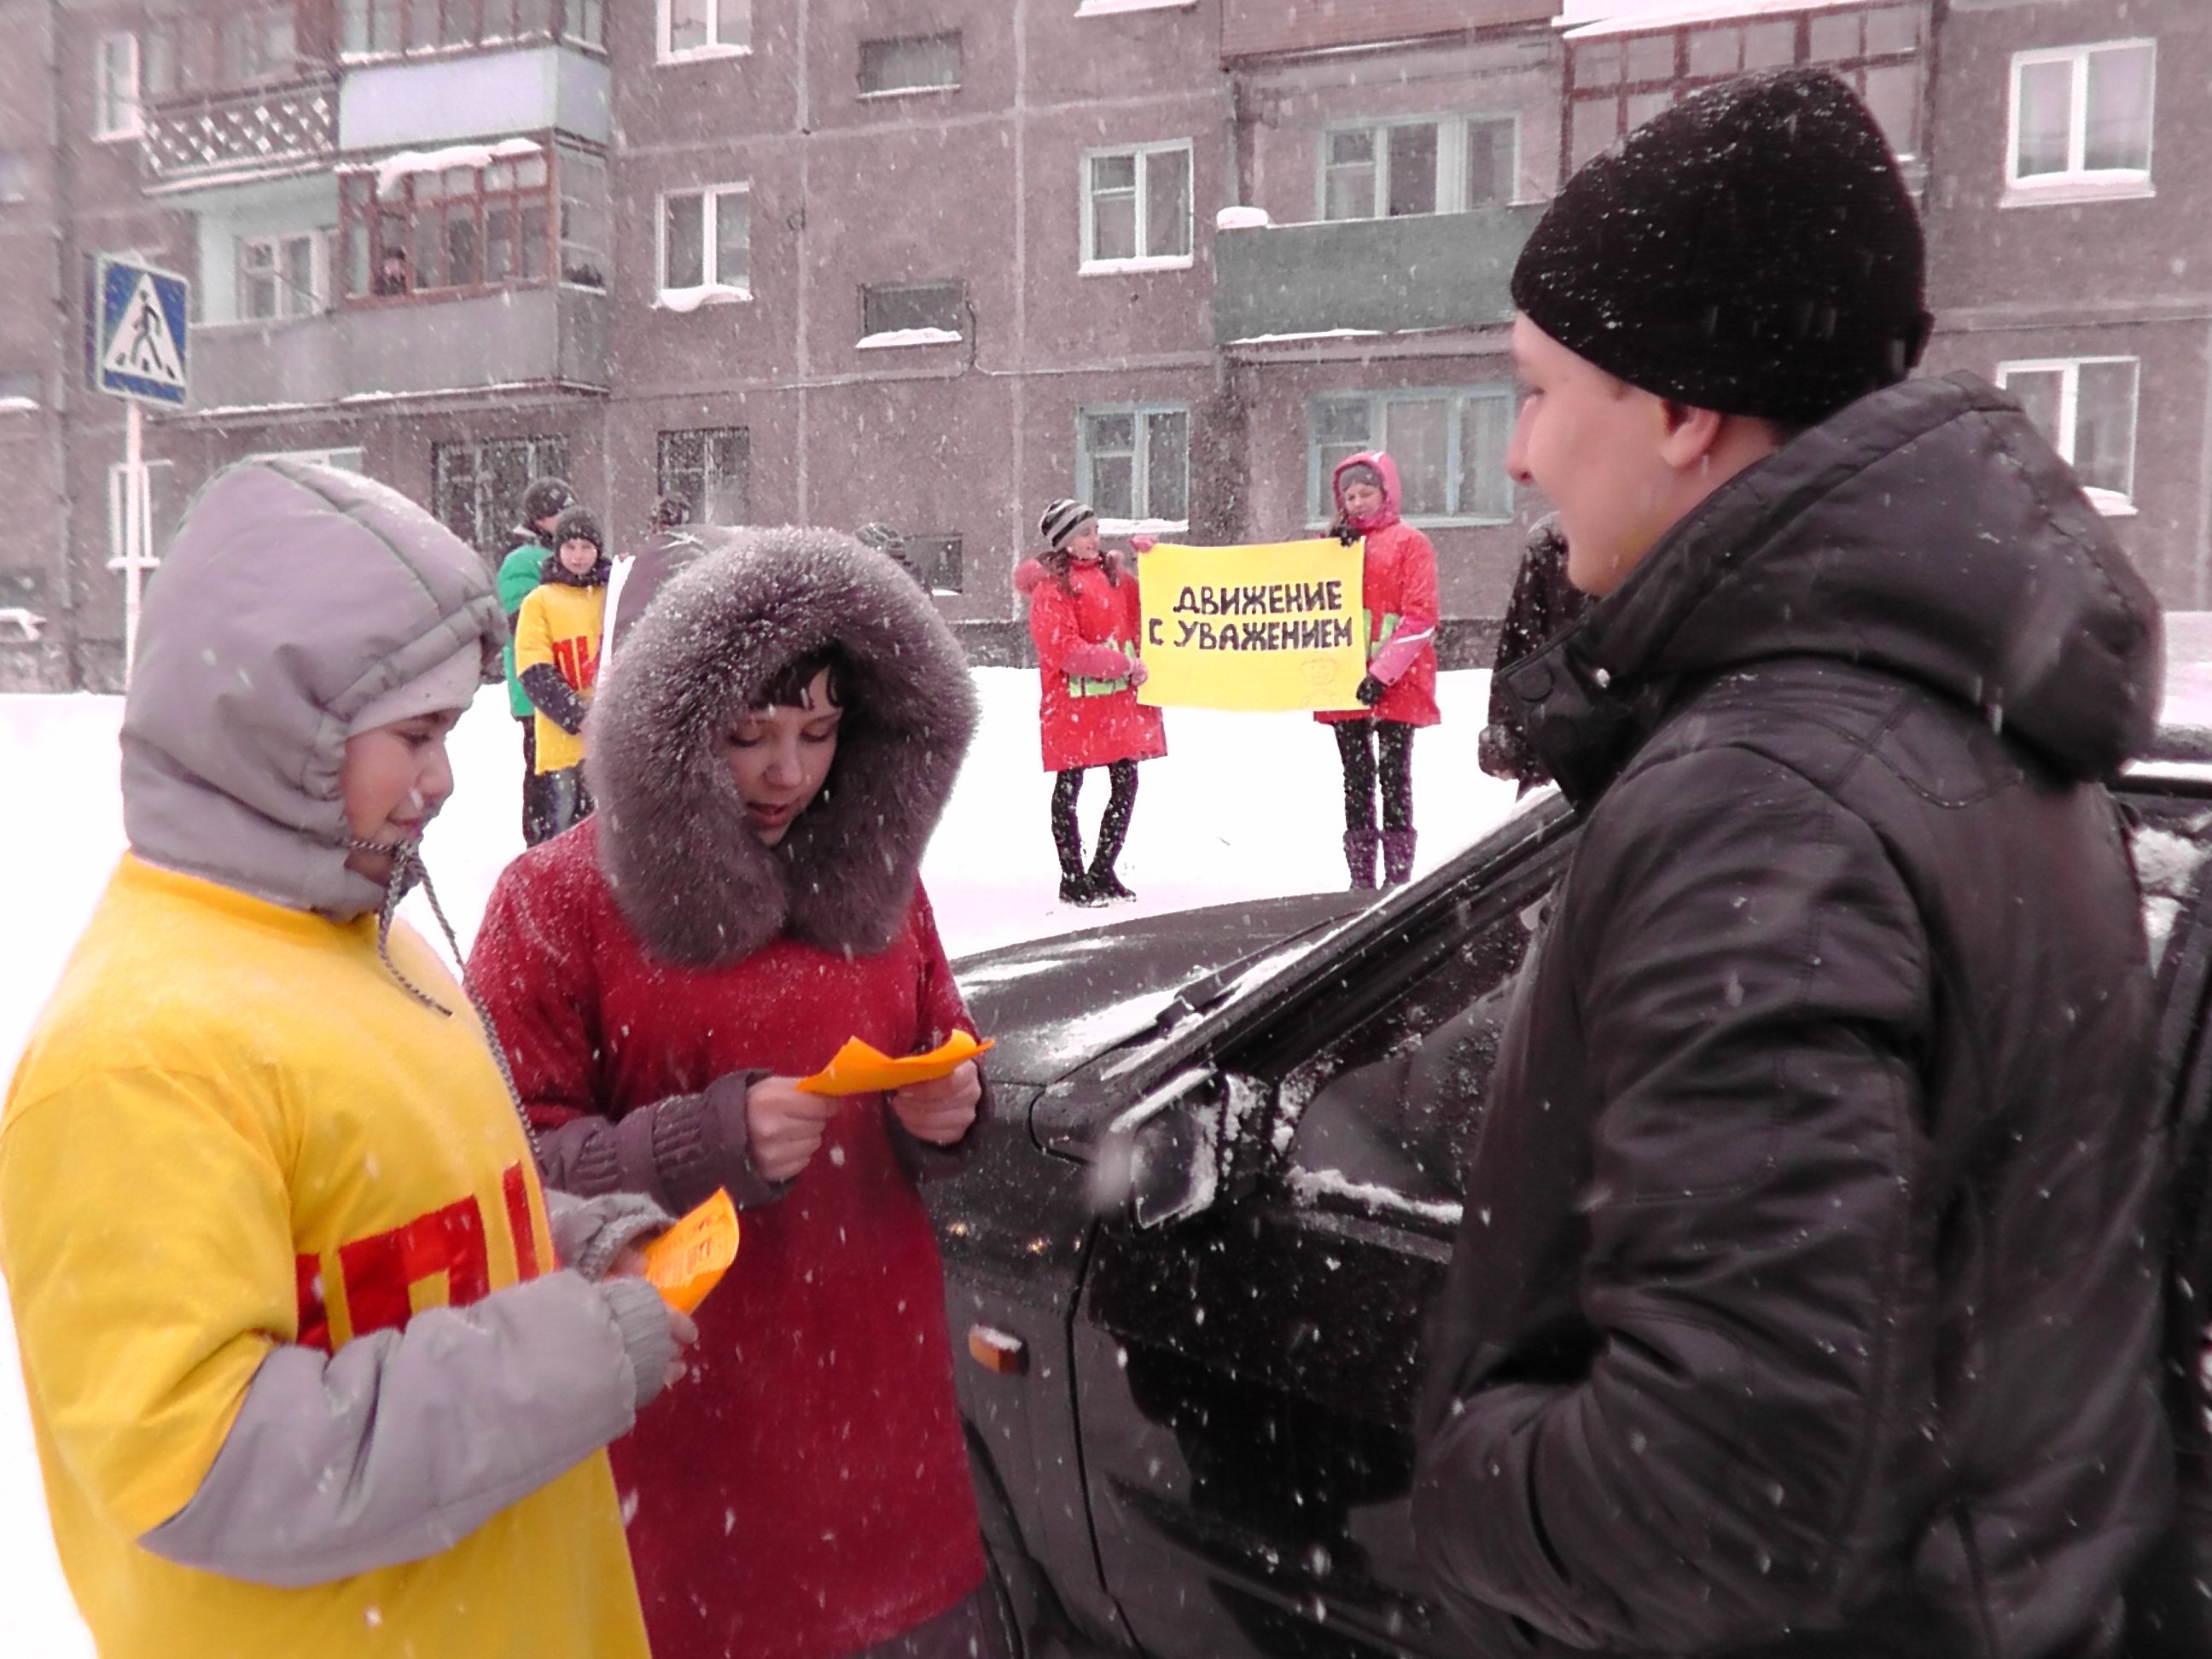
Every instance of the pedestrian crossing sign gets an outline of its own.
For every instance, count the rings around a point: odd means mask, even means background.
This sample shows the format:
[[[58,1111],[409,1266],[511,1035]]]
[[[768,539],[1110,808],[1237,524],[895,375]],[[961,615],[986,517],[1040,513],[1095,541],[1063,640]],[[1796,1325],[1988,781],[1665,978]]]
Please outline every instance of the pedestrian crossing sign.
[[[94,389],[114,395],[179,408],[187,401],[188,283],[183,276],[125,259],[103,255],[99,261],[89,312],[93,319],[91,372]]]

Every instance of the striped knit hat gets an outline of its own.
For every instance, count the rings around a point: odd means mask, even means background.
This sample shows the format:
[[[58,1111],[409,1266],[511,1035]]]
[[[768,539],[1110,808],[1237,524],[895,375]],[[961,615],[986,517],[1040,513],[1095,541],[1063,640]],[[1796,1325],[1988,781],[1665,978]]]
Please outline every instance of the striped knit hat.
[[[1051,503],[1042,514],[1038,525],[1039,531],[1054,550],[1063,549],[1072,536],[1085,523],[1095,521],[1097,515],[1088,505],[1069,499],[1060,499]]]

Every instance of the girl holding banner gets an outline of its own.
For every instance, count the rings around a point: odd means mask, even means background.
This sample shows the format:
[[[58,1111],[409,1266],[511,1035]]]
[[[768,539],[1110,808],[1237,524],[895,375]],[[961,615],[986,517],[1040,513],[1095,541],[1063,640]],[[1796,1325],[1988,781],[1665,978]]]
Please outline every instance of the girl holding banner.
[[[1334,726],[1343,771],[1346,817],[1345,854],[1353,889],[1376,889],[1378,845],[1388,885],[1409,880],[1415,854],[1411,758],[1415,729],[1439,723],[1433,638],[1439,612],[1434,550],[1425,537],[1400,520],[1401,491],[1395,465],[1385,452],[1355,453],[1339,465],[1332,477],[1340,538],[1363,538],[1363,590],[1366,622],[1367,672],[1357,690],[1360,709],[1316,714],[1316,720]],[[1376,830],[1377,781],[1380,785],[1382,829]]]
[[[1115,866],[1127,834],[1137,788],[1137,763],[1165,755],[1162,714],[1137,700],[1147,672],[1139,658],[1140,617],[1137,577],[1102,556],[1097,516],[1088,505],[1060,499],[1044,509],[1038,526],[1048,549],[1017,568],[1015,586],[1030,598],[1029,625],[1039,663],[1041,743],[1044,769],[1056,774],[1050,821],[1061,875],[1060,902],[1088,907],[1135,896],[1117,878]],[[1085,770],[1103,766],[1111,787],[1095,854],[1086,868],[1076,803]]]

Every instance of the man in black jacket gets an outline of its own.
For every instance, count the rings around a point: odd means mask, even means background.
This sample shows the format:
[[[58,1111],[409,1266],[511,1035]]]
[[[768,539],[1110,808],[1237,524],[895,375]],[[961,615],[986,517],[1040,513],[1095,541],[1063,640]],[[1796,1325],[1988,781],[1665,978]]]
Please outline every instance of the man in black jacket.
[[[1587,606],[1589,598],[1568,580],[1566,544],[1556,514],[1546,515],[1531,531],[1501,626],[1493,659],[1488,720],[1478,740],[1478,759],[1482,770],[1494,776],[1516,781],[1522,796],[1550,781],[1550,775],[1529,746],[1519,708],[1505,681],[1510,671],[1574,621]]]
[[[1560,511],[1574,583],[1599,600],[1577,627],[1506,676],[1537,751],[1583,816],[1578,847],[1507,1027],[1465,1188],[1465,1222],[1432,1327],[1413,1504],[1432,1593],[1475,1653],[2088,1656],[2114,1650],[2120,1583],[2171,1505],[2171,1462],[2154,1379],[2158,1108],[2142,1083],[2151,990],[2129,860],[2113,805],[2100,785],[2152,732],[2161,669],[2156,606],[2064,467],[2008,398],[1966,376],[1905,381],[1925,337],[1919,225],[1893,157],[1861,104],[1825,70],[1732,82],[1678,104],[1576,175],[1536,228],[1514,275],[1515,354],[1527,390],[1508,463]]]

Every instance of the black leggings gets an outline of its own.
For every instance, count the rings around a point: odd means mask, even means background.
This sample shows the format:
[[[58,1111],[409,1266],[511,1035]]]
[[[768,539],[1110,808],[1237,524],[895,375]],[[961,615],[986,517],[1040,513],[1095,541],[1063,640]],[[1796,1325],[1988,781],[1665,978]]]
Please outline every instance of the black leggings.
[[[1137,791],[1138,769],[1135,760],[1121,760],[1107,765],[1111,793],[1102,820],[1093,869],[1110,872],[1126,841]],[[1053,836],[1063,873],[1072,877],[1084,872],[1080,827],[1075,809],[1086,769],[1074,768],[1057,773],[1051,806]]]
[[[1413,827],[1412,750],[1415,727],[1403,723],[1377,719],[1340,722],[1334,726],[1343,770],[1346,830],[1373,830],[1376,827],[1376,800],[1379,758],[1382,827],[1389,830],[1410,830]]]

